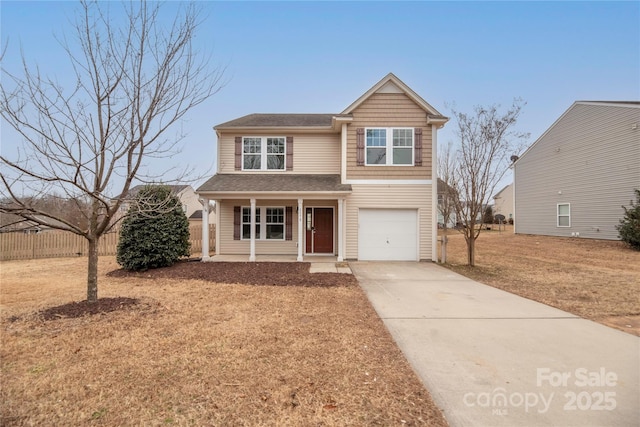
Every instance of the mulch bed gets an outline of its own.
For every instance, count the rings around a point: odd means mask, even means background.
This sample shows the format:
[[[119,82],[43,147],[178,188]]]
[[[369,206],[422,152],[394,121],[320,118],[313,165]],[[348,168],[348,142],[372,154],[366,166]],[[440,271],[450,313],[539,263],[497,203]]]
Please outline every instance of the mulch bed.
[[[123,278],[133,277],[147,279],[200,280],[218,283],[270,286],[334,287],[346,287],[358,285],[356,278],[350,274],[328,273],[309,273],[310,263],[302,263],[262,262],[258,263],[246,262],[206,262],[180,261],[172,266],[137,272],[120,269],[107,273],[108,277]],[[91,303],[87,301],[73,302],[43,310],[38,313],[41,318],[48,321],[66,318],[76,318],[89,315],[104,314],[128,307],[137,305],[140,301],[132,298],[119,297],[115,298],[100,298],[95,302]]]
[[[49,321],[64,318],[76,318],[88,315],[104,314],[138,304],[139,301],[137,299],[121,297],[115,298],[100,298],[94,302],[90,302],[86,300],[78,302],[72,302],[40,311],[39,314],[43,319]]]
[[[279,262],[200,262],[180,261],[172,266],[139,272],[128,271],[123,269],[115,270],[106,274],[110,277],[123,278],[129,277],[155,279],[200,280],[218,283],[276,286],[329,287],[345,287],[358,285],[356,279],[352,274],[332,273],[309,273],[310,263],[296,262],[287,263]]]

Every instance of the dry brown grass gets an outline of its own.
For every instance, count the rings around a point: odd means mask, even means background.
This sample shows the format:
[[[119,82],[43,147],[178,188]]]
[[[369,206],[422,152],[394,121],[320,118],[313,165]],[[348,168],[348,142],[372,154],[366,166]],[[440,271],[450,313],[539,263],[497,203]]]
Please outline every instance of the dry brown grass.
[[[507,231],[483,231],[476,243],[476,268],[466,267],[466,246],[463,236],[455,232],[449,234],[448,257],[449,267],[455,271],[486,284],[550,305],[575,314],[640,336],[640,252],[631,250],[621,242],[600,240],[552,237],[548,236],[516,235],[510,227]]]
[[[447,425],[441,414],[409,366],[359,287],[355,286],[329,288],[258,286],[218,284],[203,281],[107,277],[104,273],[117,268],[112,258],[100,259],[100,291],[102,297],[126,296],[141,299],[141,305],[103,315],[44,322],[33,314],[36,310],[85,298],[84,259],[14,261],[1,263],[0,425],[287,425],[296,426],[319,425]]]

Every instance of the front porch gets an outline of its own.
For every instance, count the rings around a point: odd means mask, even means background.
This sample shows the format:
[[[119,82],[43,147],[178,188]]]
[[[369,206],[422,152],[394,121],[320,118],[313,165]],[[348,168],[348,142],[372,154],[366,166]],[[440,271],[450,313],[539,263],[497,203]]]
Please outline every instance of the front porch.
[[[321,257],[332,263],[344,261],[346,200],[351,192],[351,186],[340,184],[340,175],[235,175],[216,175],[199,189],[203,210],[203,223],[211,202],[215,203],[217,211],[216,222],[215,259],[223,260],[228,257],[236,261],[303,261],[307,258],[312,258],[317,265]],[[208,247],[203,246],[202,261],[210,260]]]

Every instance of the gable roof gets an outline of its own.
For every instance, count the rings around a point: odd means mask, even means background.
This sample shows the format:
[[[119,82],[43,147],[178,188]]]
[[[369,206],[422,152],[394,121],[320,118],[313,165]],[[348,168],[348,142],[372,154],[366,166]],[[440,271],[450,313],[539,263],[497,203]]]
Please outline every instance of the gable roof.
[[[406,95],[428,113],[433,118],[448,119],[440,113],[432,106],[428,103],[408,86],[392,73],[389,73],[360,97],[345,109],[341,114],[350,114],[367,99],[375,93],[379,92],[386,93],[403,93]]]
[[[427,113],[428,123],[439,125],[444,125],[449,119],[440,113],[392,73],[389,73],[341,113],[306,114],[288,113],[282,114],[254,113],[216,125],[213,129],[217,131],[228,129],[240,129],[291,128],[322,128],[336,131],[340,130],[336,122],[350,121],[352,111],[354,110],[374,93],[404,93]]]
[[[597,108],[609,106],[625,108],[640,108],[640,101],[575,101],[555,122],[526,149],[512,165],[512,167],[514,166],[526,155],[557,125],[562,121],[565,116],[578,105],[583,105],[590,106],[594,108]]]

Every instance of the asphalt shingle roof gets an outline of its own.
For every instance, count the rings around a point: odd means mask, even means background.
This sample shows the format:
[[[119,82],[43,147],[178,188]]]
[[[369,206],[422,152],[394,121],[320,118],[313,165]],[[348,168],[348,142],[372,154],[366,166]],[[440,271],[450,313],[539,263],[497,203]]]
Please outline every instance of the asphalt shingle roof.
[[[215,129],[222,128],[268,127],[330,127],[332,124],[332,118],[338,114],[251,114],[215,126]]]
[[[351,191],[351,185],[340,183],[340,175],[283,174],[282,174],[216,174],[197,189],[198,192],[271,192],[275,191],[290,192],[347,192]]]

